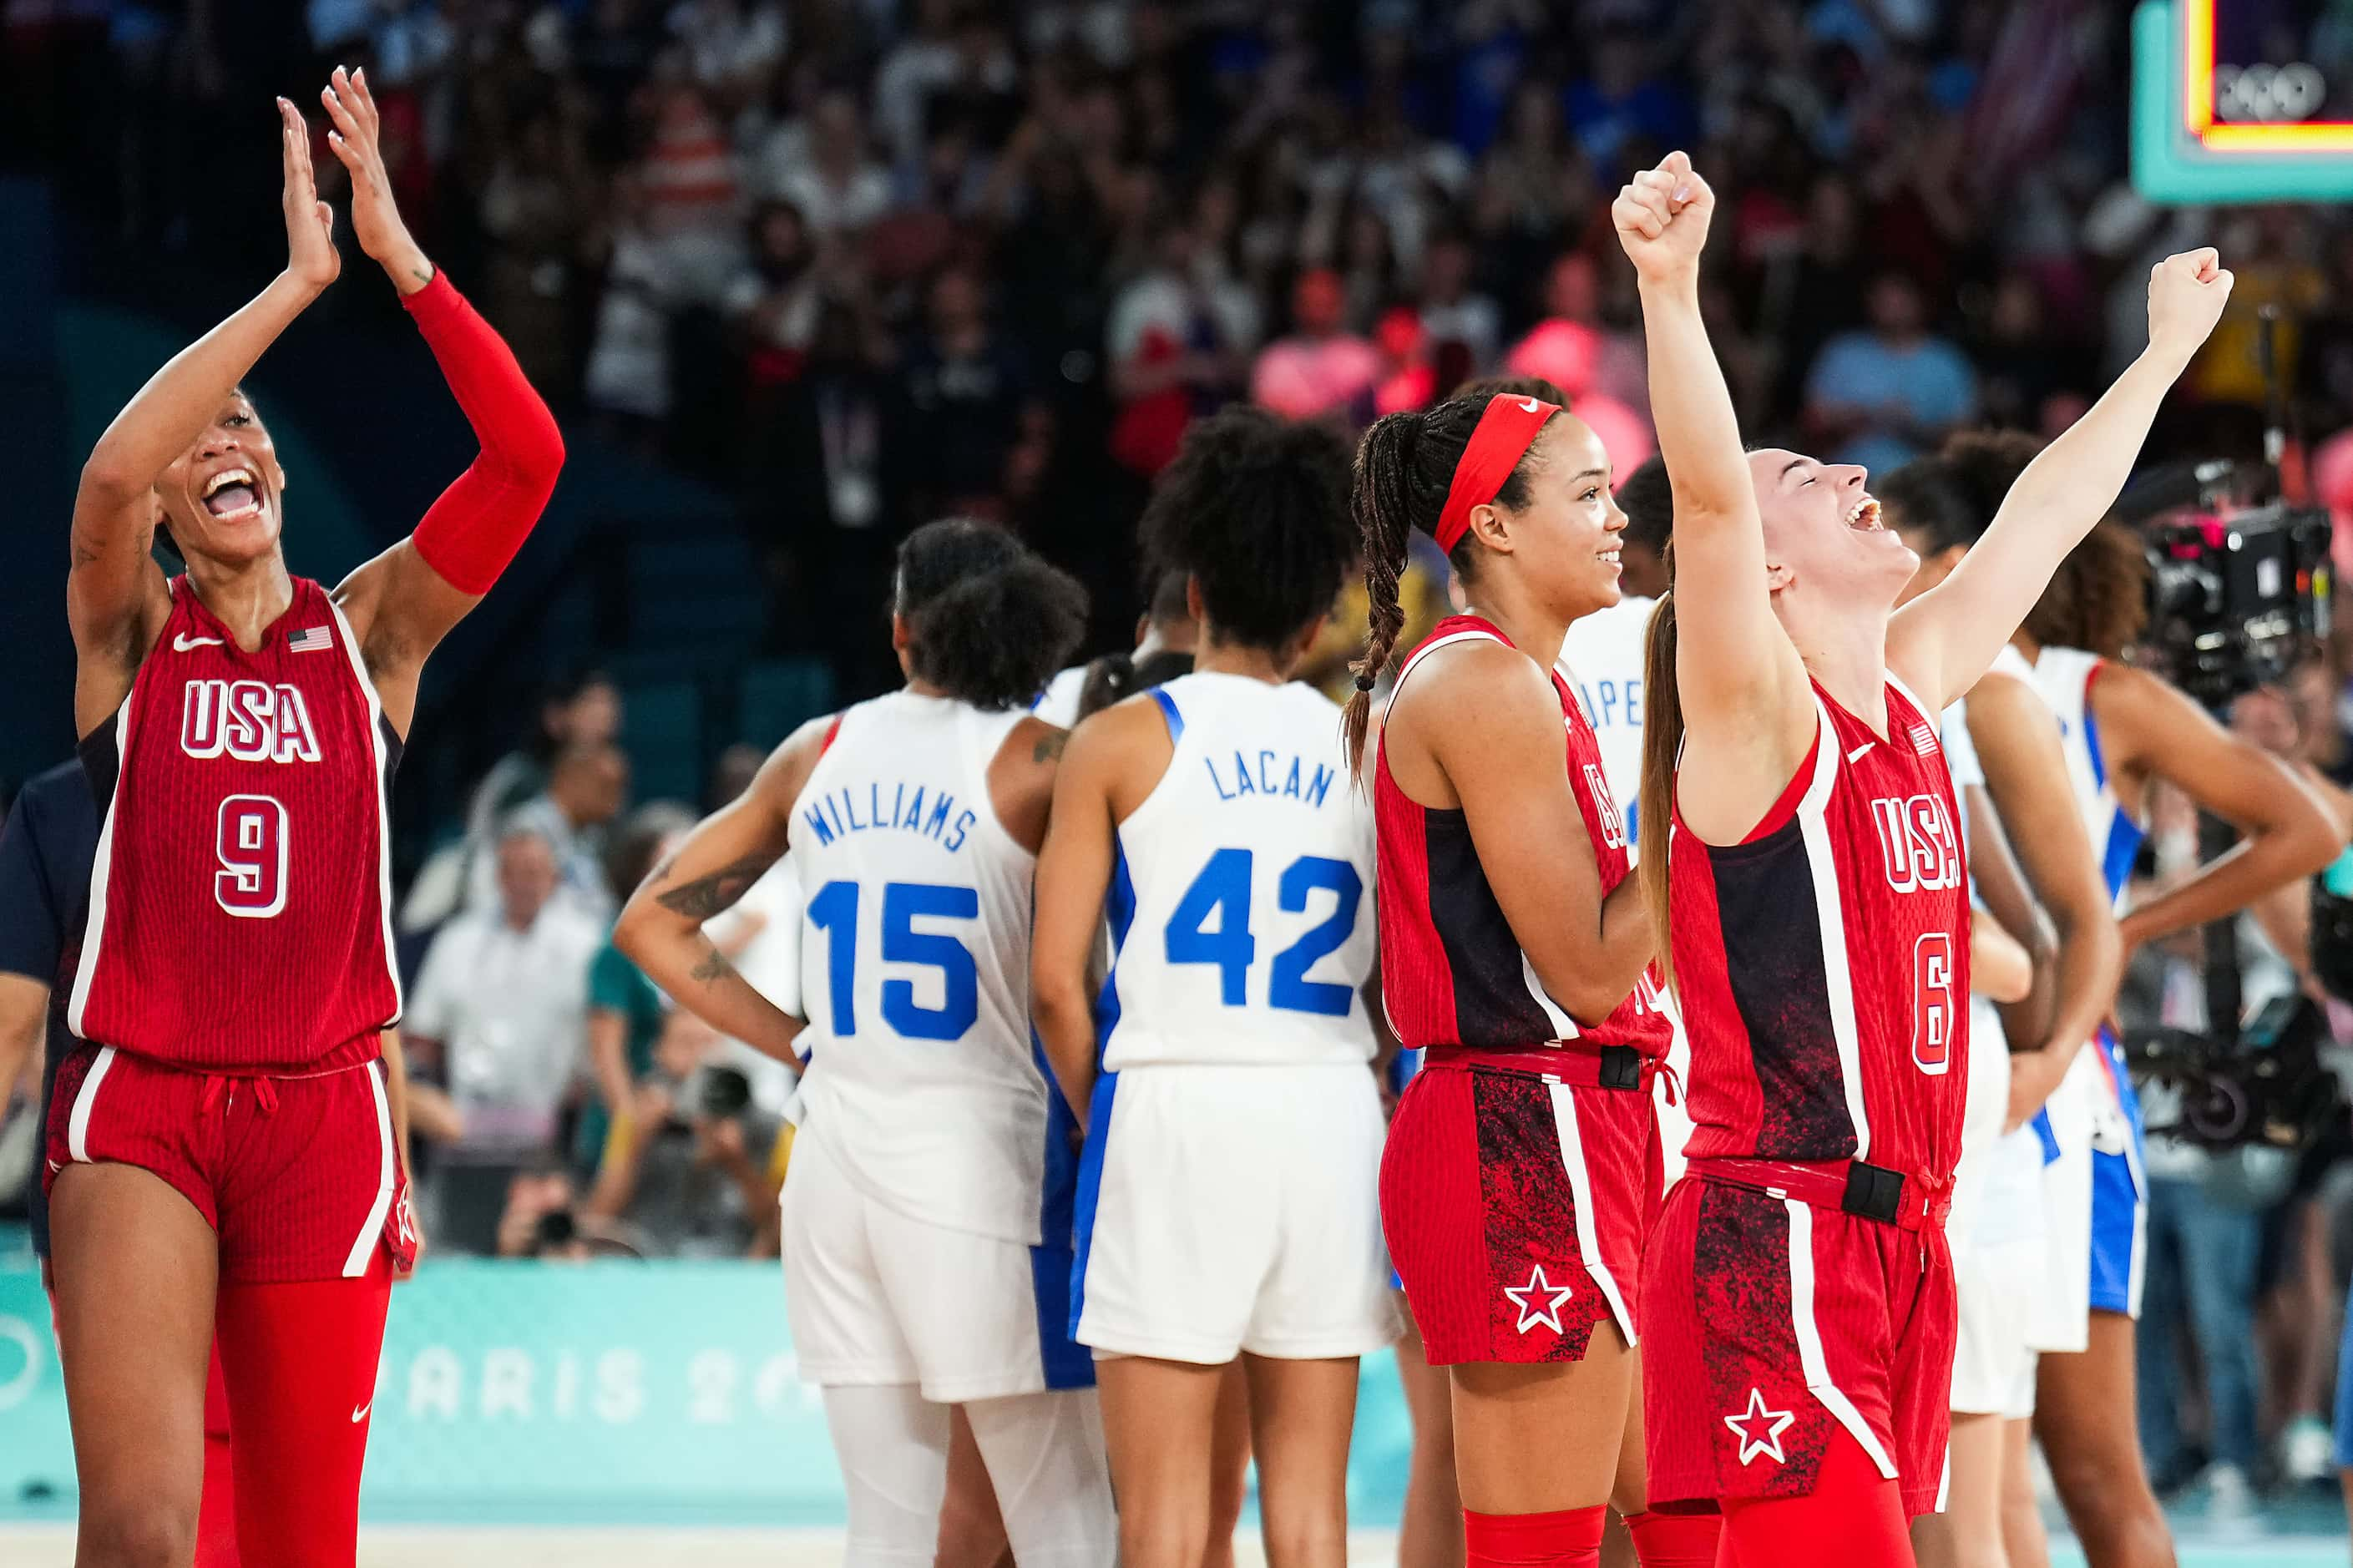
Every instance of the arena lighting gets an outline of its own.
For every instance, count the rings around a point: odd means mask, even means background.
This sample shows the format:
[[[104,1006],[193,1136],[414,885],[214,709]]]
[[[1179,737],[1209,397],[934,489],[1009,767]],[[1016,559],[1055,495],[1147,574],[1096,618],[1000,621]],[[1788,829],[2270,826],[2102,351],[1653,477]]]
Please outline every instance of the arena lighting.
[[[2145,0],[2133,17],[2132,170],[2136,189],[2149,200],[2174,203],[2242,203],[2284,200],[2343,199],[2353,195],[2353,122],[2290,120],[2270,122],[2233,122],[2218,114],[2218,85],[2232,68],[2218,66],[2215,57],[2216,18],[2233,0]],[[2277,68],[2301,83],[2308,74],[2319,98],[2327,94],[2316,70],[2301,63]]]

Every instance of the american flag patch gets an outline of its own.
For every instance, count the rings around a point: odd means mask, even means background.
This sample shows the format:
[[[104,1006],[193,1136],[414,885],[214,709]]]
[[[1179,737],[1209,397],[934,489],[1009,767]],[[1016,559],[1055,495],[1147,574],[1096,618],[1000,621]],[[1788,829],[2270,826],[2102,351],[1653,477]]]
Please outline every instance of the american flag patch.
[[[330,648],[332,645],[331,631],[329,626],[322,625],[290,634],[288,647],[291,652],[318,651]]]
[[[1910,734],[1915,745],[1916,754],[1923,756],[1934,755],[1939,748],[1935,731],[1923,722],[1915,722],[1910,726]]]

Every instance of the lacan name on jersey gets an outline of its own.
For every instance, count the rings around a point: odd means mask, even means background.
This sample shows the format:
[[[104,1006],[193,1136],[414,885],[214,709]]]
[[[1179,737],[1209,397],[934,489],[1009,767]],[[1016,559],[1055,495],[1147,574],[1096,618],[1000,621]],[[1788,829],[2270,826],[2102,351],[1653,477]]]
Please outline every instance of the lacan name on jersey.
[[[975,810],[959,806],[952,792],[902,780],[889,781],[892,794],[883,795],[884,781],[871,779],[863,792],[851,785],[828,791],[804,810],[804,818],[822,847],[847,835],[882,829],[904,831],[929,838],[952,853],[960,850],[977,818]]]
[[[1245,796],[1273,795],[1300,800],[1312,806],[1322,807],[1336,775],[1335,769],[1323,763],[1310,764],[1295,753],[1288,758],[1287,767],[1281,754],[1271,749],[1260,749],[1254,758],[1237,749],[1221,773],[1219,758],[1204,757],[1204,764],[1220,798],[1229,802]]]
[[[208,759],[225,755],[245,762],[317,763],[322,753],[301,689],[294,685],[198,678],[185,682],[181,745],[191,758]]]

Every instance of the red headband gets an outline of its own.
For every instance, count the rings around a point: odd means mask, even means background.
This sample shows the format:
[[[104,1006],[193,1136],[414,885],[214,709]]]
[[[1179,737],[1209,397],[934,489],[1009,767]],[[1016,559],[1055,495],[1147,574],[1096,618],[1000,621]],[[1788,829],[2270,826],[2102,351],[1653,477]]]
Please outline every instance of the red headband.
[[[1472,509],[1493,501],[1550,416],[1560,411],[1560,405],[1534,398],[1492,395],[1453,473],[1447,498],[1434,533],[1441,551],[1450,554],[1467,531]]]

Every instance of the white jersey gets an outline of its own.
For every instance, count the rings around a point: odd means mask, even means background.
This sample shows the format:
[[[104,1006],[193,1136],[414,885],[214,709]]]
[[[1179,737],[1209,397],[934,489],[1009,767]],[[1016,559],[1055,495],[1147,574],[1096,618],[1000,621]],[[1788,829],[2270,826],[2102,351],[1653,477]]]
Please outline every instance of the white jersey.
[[[1656,600],[1628,595],[1617,605],[1570,623],[1555,668],[1579,697],[1600,748],[1605,776],[1624,820],[1630,860],[1639,858],[1639,808],[1644,710],[1643,689],[1647,629]]]
[[[2014,667],[1998,659],[1995,668],[2030,679],[2051,706],[2061,726],[2070,782],[2109,890],[2119,910],[2144,831],[2123,806],[2109,778],[2090,703],[2090,689],[2105,660],[2098,655],[2073,648],[2046,647],[2031,666],[2013,647],[2003,651],[2017,661]]]
[[[1359,992],[1375,962],[1376,841],[1372,806],[1348,773],[1338,708],[1311,687],[1198,671],[1151,689],[1175,747],[1166,774],[1117,831],[1118,858],[1109,907],[1115,954],[1101,1012],[1106,1071],[1146,1064],[1303,1065],[1370,1061],[1377,1045]]]
[[[1064,668],[1054,675],[1031,706],[1031,714],[1046,722],[1066,730],[1074,726],[1079,717],[1078,710],[1088,668],[1084,663]]]
[[[1040,1239],[1050,1091],[1030,1034],[1029,971],[1035,859],[998,823],[987,791],[987,768],[1023,712],[987,713],[961,701],[902,691],[847,710],[792,810],[790,860],[807,900],[802,918],[801,994],[809,1026],[799,1043],[809,1054],[799,1098],[801,1125],[826,1141],[851,1180],[881,1204],[934,1225],[1037,1246]]]
[[[1606,781],[1623,821],[1630,863],[1639,863],[1641,779],[1645,706],[1644,678],[1648,626],[1657,600],[1630,595],[1614,605],[1570,623],[1555,669],[1578,697],[1599,742]],[[1683,1173],[1684,1147],[1693,1126],[1682,1099],[1662,1074],[1655,1092],[1665,1179],[1670,1184]],[[1672,993],[1660,999],[1673,1031],[1666,1061],[1677,1082],[1688,1075],[1690,1047]]]

